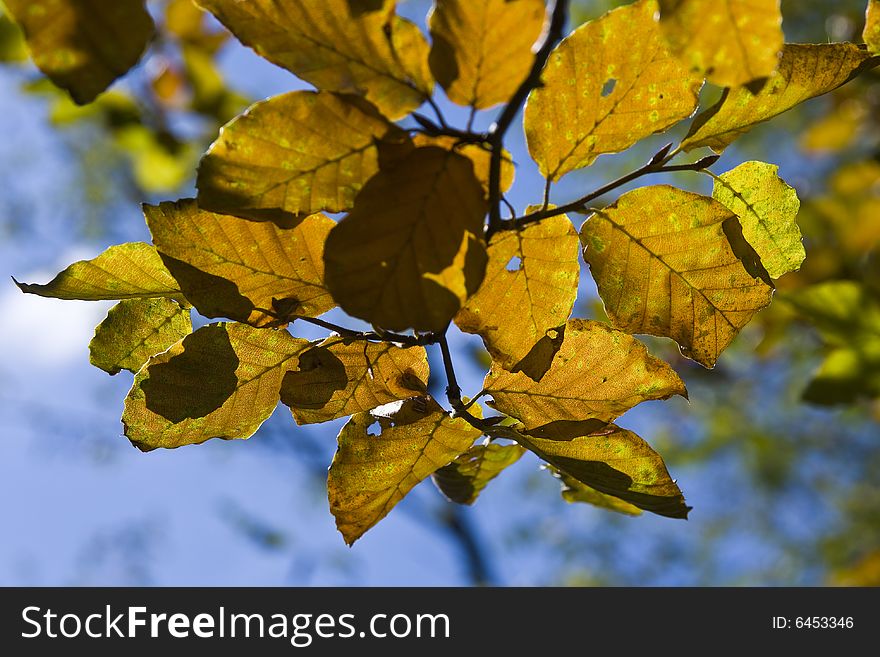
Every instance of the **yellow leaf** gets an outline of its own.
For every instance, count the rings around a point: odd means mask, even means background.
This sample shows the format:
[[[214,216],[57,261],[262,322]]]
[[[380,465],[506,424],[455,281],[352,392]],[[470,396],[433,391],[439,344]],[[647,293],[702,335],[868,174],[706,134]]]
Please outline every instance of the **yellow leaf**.
[[[165,297],[182,299],[178,284],[166,268],[154,247],[144,243],[136,242],[111,246],[104,252],[92,260],[79,261],[71,265],[46,284],[28,284],[16,283],[23,292],[46,297],[70,300],[115,300],[135,298]]]
[[[520,231],[500,231],[493,236],[488,247],[489,259],[483,284],[456,315],[455,322],[462,331],[479,334],[494,360],[504,369],[515,370],[518,365],[540,341],[552,340],[547,333],[563,325],[570,315],[577,295],[580,267],[578,257],[579,243],[576,231],[566,216],[555,216],[530,225]]]
[[[868,46],[868,49],[875,53],[880,53],[880,0],[869,0],[866,12],[866,22],[863,34],[863,39]]]
[[[320,89],[364,96],[391,119],[399,119],[420,105],[431,94],[433,83],[427,63],[429,46],[416,25],[395,15],[393,0],[373,0],[369,2],[345,0],[286,0],[282,4],[271,0],[198,0],[199,4],[209,10],[242,42],[270,61],[285,68]]]
[[[728,236],[740,230],[736,216],[716,200],[664,185],[640,188],[623,195],[615,204],[590,216],[580,230],[584,253],[612,324],[624,331],[670,337],[680,345],[683,354],[707,367],[712,367],[721,353],[756,312],[770,303],[773,289],[764,282],[750,275],[730,244]]]
[[[689,72],[686,66],[669,53],[655,17],[658,8],[655,0],[641,0],[633,4],[618,8],[578,28],[559,44],[550,55],[541,76],[542,86],[531,92],[525,111],[524,124],[529,152],[546,178],[556,181],[570,171],[590,165],[601,154],[622,151],[643,138],[660,131],[689,116],[696,107],[702,78]]]
[[[863,71],[880,63],[880,58],[874,58],[867,52],[850,43],[826,44],[785,44],[777,69],[757,93],[746,87],[726,89],[718,103],[695,118],[681,146],[685,152],[704,145],[720,153],[733,141],[756,125],[782,113],[802,102],[836,89]]]
[[[642,511],[636,506],[617,497],[600,492],[594,488],[583,483],[571,476],[557,470],[551,466],[551,468],[562,483],[561,495],[567,503],[584,503],[626,515],[635,516],[641,515]]]
[[[298,354],[310,345],[307,341],[294,338],[284,330],[255,329],[243,324],[220,324],[203,326],[163,353],[151,358],[139,371],[128,394],[122,419],[127,437],[140,449],[171,448],[200,443],[212,438],[241,439],[250,437],[273,412],[278,403],[283,376],[296,365]]]
[[[444,89],[449,99],[458,104],[483,109],[508,101],[530,71],[534,58],[532,46],[541,34],[546,12],[544,0],[436,0],[429,21],[432,43],[429,61],[435,77]]]
[[[503,470],[517,462],[526,450],[518,444],[504,445],[493,443],[472,446],[468,451],[461,455],[452,462],[433,473],[433,481],[441,492],[451,501],[461,504],[472,505],[487,484],[500,474]]]
[[[110,309],[107,316],[96,329],[95,334],[89,345],[90,361],[93,365],[113,375],[124,369],[135,372],[152,356],[161,352],[191,333],[192,327],[189,310],[174,301],[162,298],[150,299],[133,299],[123,300]]]
[[[472,163],[464,156],[435,147],[423,147],[415,150],[389,170],[382,170],[367,183],[355,201],[354,210],[330,231],[324,253],[327,286],[337,303],[349,314],[390,330],[413,329],[425,331],[443,331],[468,295],[475,291],[483,279],[486,261],[486,249],[482,234],[486,205],[482,188],[474,175]]]
[[[451,419],[433,399],[420,399],[402,402],[400,409],[387,418],[368,413],[354,415],[340,432],[338,439],[339,446],[330,468],[327,482],[331,513],[335,516],[337,527],[349,546],[380,520],[416,485],[466,451],[480,435],[480,431],[461,419]],[[378,432],[371,433],[370,428],[377,424]]]
[[[735,87],[770,76],[777,67],[784,40],[779,0],[660,0],[660,23],[669,42],[672,52],[689,64],[692,70],[706,76],[710,82],[723,87]]]
[[[351,342],[339,337],[332,337],[300,354],[297,367],[285,375],[281,391],[281,401],[289,406],[298,424],[318,423],[366,411],[397,400],[418,396],[426,392],[429,370],[426,351],[421,347],[400,348],[392,345],[363,342]]]
[[[810,153],[821,153],[841,151],[853,145],[858,137],[864,123],[865,118],[870,111],[864,98],[847,98],[826,114],[810,125],[801,133],[798,141],[801,148]]]
[[[411,148],[411,142],[404,131],[390,123],[371,105],[357,96],[320,92],[296,91],[271,98],[256,104],[225,126],[201,162],[198,175],[199,205],[205,209],[257,219],[288,219],[321,211],[339,212],[351,209],[354,198],[365,182],[378,171],[380,157],[389,151]]]
[[[417,147],[430,146],[435,146],[449,150],[453,150],[471,160],[474,168],[474,174],[482,185],[487,198],[489,194],[489,172],[491,155],[491,151],[477,144],[461,144],[452,136],[429,136],[418,132],[412,140]],[[513,184],[515,176],[515,166],[508,150],[502,150],[501,173],[499,188],[502,193],[508,191]]]
[[[601,323],[588,320],[572,319],[565,325],[563,341],[542,379],[537,383],[523,373],[509,373],[494,363],[484,382],[484,390],[492,396],[494,408],[523,422],[530,435],[543,436],[568,432],[580,435],[603,429],[604,425],[643,401],[665,399],[677,394],[687,396],[685,385],[669,365],[649,354],[643,344],[630,335]]]
[[[308,216],[294,228],[282,228],[270,222],[256,222],[201,210],[193,199],[186,199],[176,202],[164,202],[157,206],[144,205],[144,213],[155,243],[165,263],[179,283],[185,296],[204,317],[224,317],[258,326],[282,323],[292,314],[316,316],[332,308],[334,303],[323,285],[322,246],[334,222],[322,214]]]

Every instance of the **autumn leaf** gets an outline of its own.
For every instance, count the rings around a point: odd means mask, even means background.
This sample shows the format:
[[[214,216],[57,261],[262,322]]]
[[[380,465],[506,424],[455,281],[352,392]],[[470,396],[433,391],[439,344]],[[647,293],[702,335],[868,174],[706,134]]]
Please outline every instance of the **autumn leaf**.
[[[880,63],[880,59],[850,43],[826,44],[785,44],[777,69],[757,93],[746,87],[726,89],[718,103],[695,117],[688,134],[680,145],[685,152],[704,145],[720,153],[733,141],[756,125],[782,113],[802,102],[838,88],[863,71]]]
[[[603,493],[565,473],[548,466],[562,484],[561,496],[567,503],[583,503],[626,515],[637,516],[642,514],[642,510],[636,506],[617,497]]]
[[[286,69],[322,90],[362,95],[392,120],[400,118],[419,106],[432,92],[433,81],[428,65],[429,45],[417,26],[394,14],[394,0],[377,0],[370,2],[352,2],[348,0],[286,0],[282,5],[272,0],[198,0],[198,4],[210,11],[242,42],[270,61]]]
[[[339,446],[330,468],[327,483],[331,511],[346,542],[350,545],[384,517],[416,485],[466,451],[480,435],[480,431],[461,419],[451,419],[433,399],[404,401],[399,409],[388,417],[364,413],[353,416],[340,432],[338,439]],[[373,425],[379,425],[376,433],[370,432]]]
[[[135,372],[152,356],[161,352],[190,334],[192,330],[190,311],[174,301],[163,298],[122,300],[110,309],[107,316],[96,329],[95,334],[89,345],[90,361],[93,365],[113,375],[124,369]]]
[[[518,461],[525,452],[524,448],[517,444],[502,445],[495,443],[488,443],[473,446],[450,463],[433,473],[433,481],[446,498],[458,504],[472,505],[486,486],[504,470]]]
[[[427,331],[442,331],[466,299],[480,285],[485,271],[486,251],[482,230],[486,206],[482,188],[474,175],[472,162],[462,155],[435,147],[418,148],[388,171],[382,171],[369,181],[356,199],[354,209],[329,232],[324,253],[327,286],[337,303],[349,314],[389,330],[412,329]]]
[[[723,87],[736,87],[770,76],[777,67],[784,40],[779,0],[659,0],[661,26],[674,54],[690,65],[692,70],[708,77],[710,82]]]
[[[224,317],[258,326],[284,323],[292,315],[318,316],[335,305],[323,285],[322,246],[334,222],[324,215],[316,214],[306,218],[294,228],[282,228],[270,222],[254,222],[235,217],[217,214],[200,209],[193,199],[185,199],[174,203],[164,202],[157,206],[144,205],[144,213],[155,243],[165,263],[178,282],[186,298],[203,316],[213,318]]]
[[[371,105],[357,96],[321,92],[295,91],[259,102],[225,126],[201,162],[198,175],[199,205],[205,209],[257,219],[274,219],[282,221],[321,211],[339,212],[351,209],[355,195],[378,170],[381,153],[405,152],[412,144],[404,131],[389,122]]]
[[[429,371],[427,355],[423,347],[402,348],[393,345],[348,341],[339,337],[331,337],[300,354],[297,366],[286,373],[282,384],[281,400],[290,407],[298,424],[318,423],[370,410],[391,402],[421,395],[426,392]]]
[[[869,0],[866,12],[866,22],[863,34],[863,39],[867,45],[869,50],[875,53],[880,53],[880,0]]]
[[[237,323],[205,325],[161,354],[152,357],[137,374],[126,399],[122,420],[126,435],[133,444],[144,451],[202,443],[211,438],[238,439],[250,437],[273,412],[279,401],[281,384],[285,373],[296,366],[298,354],[310,345],[307,341],[294,338],[284,330],[256,329]]]
[[[474,168],[474,174],[482,185],[488,200],[489,194],[489,174],[491,151],[479,144],[462,144],[455,137],[447,136],[430,136],[419,133],[414,136],[412,140],[417,147],[430,146],[435,146],[449,150],[453,150],[471,160]],[[508,191],[513,185],[516,169],[510,153],[504,149],[502,154],[499,187],[501,193]]]
[[[541,34],[546,12],[544,0],[436,0],[428,21],[432,39],[429,61],[432,72],[450,100],[458,104],[483,109],[508,101],[530,71],[534,58],[532,46]]]
[[[584,253],[612,324],[623,331],[670,337],[679,344],[684,355],[707,367],[713,367],[718,357],[756,312],[770,303],[772,288],[748,272],[728,241],[727,232],[739,230],[738,221],[731,211],[715,200],[668,186],[662,185],[636,189],[623,195],[616,203],[591,215],[580,230]]]
[[[641,1],[613,10],[597,20],[587,22],[575,30],[553,50],[543,70],[540,86],[530,93],[525,111],[524,124],[529,152],[546,178],[554,182],[570,171],[590,165],[601,154],[622,151],[643,138],[660,131],[691,115],[697,105],[702,78],[689,72],[686,66],[669,53],[655,16],[658,10],[656,0]]]
[[[75,102],[82,105],[91,102],[113,82],[137,63],[154,34],[154,24],[142,0],[118,0],[109,3],[92,0],[4,0],[7,7],[22,29],[35,64],[55,85],[68,91]]]

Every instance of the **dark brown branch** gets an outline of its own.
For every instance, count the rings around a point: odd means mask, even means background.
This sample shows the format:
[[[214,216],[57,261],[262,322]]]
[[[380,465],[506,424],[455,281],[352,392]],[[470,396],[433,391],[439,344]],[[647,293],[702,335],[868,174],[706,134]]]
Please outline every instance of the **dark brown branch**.
[[[430,119],[421,114],[413,113],[412,117],[421,127],[413,130],[432,136],[449,136],[455,138],[461,143],[468,143],[483,144],[488,142],[489,138],[488,134],[474,132],[467,130],[461,130],[452,126],[446,125],[438,125]]]
[[[457,381],[445,331],[437,336],[436,342],[440,345],[443,363],[447,380],[446,396],[454,412],[454,416],[463,418],[474,427],[484,431],[486,426],[485,421],[471,414],[462,400],[460,387]]]
[[[298,315],[294,315],[289,319],[303,321],[336,332],[341,336],[349,339],[403,344],[409,346],[422,346],[436,343],[441,338],[437,334],[429,333],[416,336],[412,336],[383,331],[357,331],[316,318]]]

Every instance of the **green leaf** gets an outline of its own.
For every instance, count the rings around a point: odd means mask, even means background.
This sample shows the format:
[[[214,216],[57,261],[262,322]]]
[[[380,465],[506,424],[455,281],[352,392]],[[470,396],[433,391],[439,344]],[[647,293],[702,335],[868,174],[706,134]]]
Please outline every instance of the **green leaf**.
[[[28,51],[22,34],[19,28],[7,14],[4,9],[2,3],[0,3],[0,62],[7,63],[14,63],[26,61],[28,58]]]
[[[517,462],[526,450],[518,444],[502,445],[493,442],[473,446],[449,464],[436,471],[433,475],[433,481],[441,492],[451,501],[459,504],[472,505],[486,486],[505,469]]]
[[[660,23],[669,42],[672,52],[689,64],[692,70],[708,77],[710,82],[723,87],[739,86],[770,76],[777,67],[784,40],[779,0],[660,0]]]
[[[107,316],[96,329],[95,334],[89,345],[91,364],[113,375],[124,369],[135,372],[152,356],[161,352],[191,333],[192,329],[190,311],[174,301],[162,298],[150,299],[130,299],[121,301],[110,309]]]
[[[483,109],[508,101],[527,76],[534,60],[533,45],[541,34],[546,12],[544,0],[437,0],[428,20],[432,39],[429,63],[434,76],[444,89],[448,98],[458,104]]]
[[[110,3],[91,0],[5,0],[5,4],[22,29],[35,64],[56,85],[68,91],[77,104],[90,103],[115,80],[137,63],[153,36],[154,24],[142,0],[116,0]]]
[[[374,107],[359,97],[325,92],[295,91],[259,102],[225,126],[201,162],[198,175],[199,203],[203,209],[255,219],[276,219],[282,221],[321,211],[339,212],[351,209],[355,195],[378,170],[380,157],[394,151],[403,151],[413,147],[406,133],[382,117]]]
[[[836,89],[862,72],[879,64],[880,59],[850,43],[827,44],[785,44],[777,70],[756,93],[747,87],[726,89],[718,103],[695,118],[686,137],[680,146],[685,152],[704,145],[720,153],[733,141],[756,125],[772,118],[809,99]]]
[[[713,197],[738,216],[741,225],[744,238],[755,249],[770,277],[776,279],[789,272],[798,270],[806,256],[799,228],[796,219],[800,204],[796,191],[777,175],[778,166],[758,161],[748,161],[715,178]]]
[[[210,11],[242,42],[270,61],[286,69],[322,90],[362,95],[392,120],[400,118],[419,106],[432,92],[433,82],[428,65],[428,43],[416,25],[395,15],[393,0],[373,0],[369,2],[345,0],[285,0],[284,4],[269,0],[198,0],[198,4]]]
[[[135,298],[165,297],[182,299],[178,284],[168,271],[154,247],[144,243],[136,242],[111,246],[104,252],[92,260],[79,261],[71,265],[46,284],[30,284],[16,283],[23,292],[51,298],[70,300],[115,300]]]
[[[643,138],[666,129],[680,120],[690,116],[697,106],[702,78],[689,72],[686,66],[669,53],[656,19],[658,8],[656,0],[642,0],[614,10],[577,28],[553,50],[541,74],[542,85],[531,92],[525,111],[524,124],[529,152],[546,178],[554,182],[570,171],[590,165],[599,154],[623,151]]]
[[[144,205],[146,220],[163,260],[179,283],[183,293],[203,316],[213,318],[224,317],[261,327],[287,322],[294,315],[318,316],[335,306],[323,283],[322,245],[335,222],[321,214],[310,215],[292,228],[282,228],[270,222],[256,222],[201,210],[193,199],[184,199],[177,202],[164,202],[157,206]]]
[[[298,365],[284,376],[280,400],[290,407],[297,424],[318,423],[370,410],[394,401],[420,395],[426,393],[429,370],[426,350],[421,347],[400,348],[389,344],[378,344],[359,341],[351,342],[339,337],[331,337],[300,354]]]
[[[863,39],[867,45],[869,50],[875,53],[880,53],[880,0],[869,0],[866,12],[866,22],[863,34]]]
[[[557,470],[551,466],[549,468],[562,483],[561,497],[568,503],[584,503],[608,510],[632,516],[642,515],[642,509],[617,497],[600,492],[594,488],[583,483],[571,476]]]
[[[451,419],[433,399],[420,398],[400,403],[400,408],[387,417],[364,413],[353,416],[340,432],[338,439],[339,446],[330,468],[327,483],[331,511],[346,542],[350,545],[384,517],[416,485],[466,451],[480,435],[480,431],[461,419]],[[372,433],[371,428],[378,424],[378,432]]]
[[[284,330],[256,329],[237,323],[218,323],[202,327],[162,353],[152,357],[137,374],[126,399],[122,419],[126,436],[142,451],[201,443],[212,438],[241,439],[250,437],[273,412],[279,401],[281,384],[285,373],[295,367],[299,353],[310,345],[307,341],[294,338]]]
[[[679,344],[684,355],[707,367],[713,367],[719,355],[758,311],[770,303],[773,289],[759,277],[749,273],[732,247],[728,237],[740,230],[737,217],[713,199],[663,185],[636,189],[621,196],[616,203],[591,215],[580,230],[585,259],[588,263],[611,323],[623,331],[670,337]]]
[[[482,234],[486,205],[482,187],[474,175],[472,162],[462,155],[436,147],[417,148],[391,169],[381,171],[367,183],[356,199],[354,209],[329,232],[324,253],[327,286],[337,303],[349,314],[389,330],[415,329],[425,331],[443,331],[463,303],[479,287],[485,273],[486,249]]]

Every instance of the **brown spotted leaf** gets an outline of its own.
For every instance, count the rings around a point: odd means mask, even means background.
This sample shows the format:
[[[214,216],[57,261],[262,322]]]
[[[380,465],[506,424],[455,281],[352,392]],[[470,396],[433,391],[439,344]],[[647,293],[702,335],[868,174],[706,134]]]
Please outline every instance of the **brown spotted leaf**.
[[[475,445],[451,463],[433,473],[433,480],[441,492],[451,501],[461,504],[472,505],[486,486],[505,469],[518,461],[526,450],[518,444],[503,445],[491,443]]]

